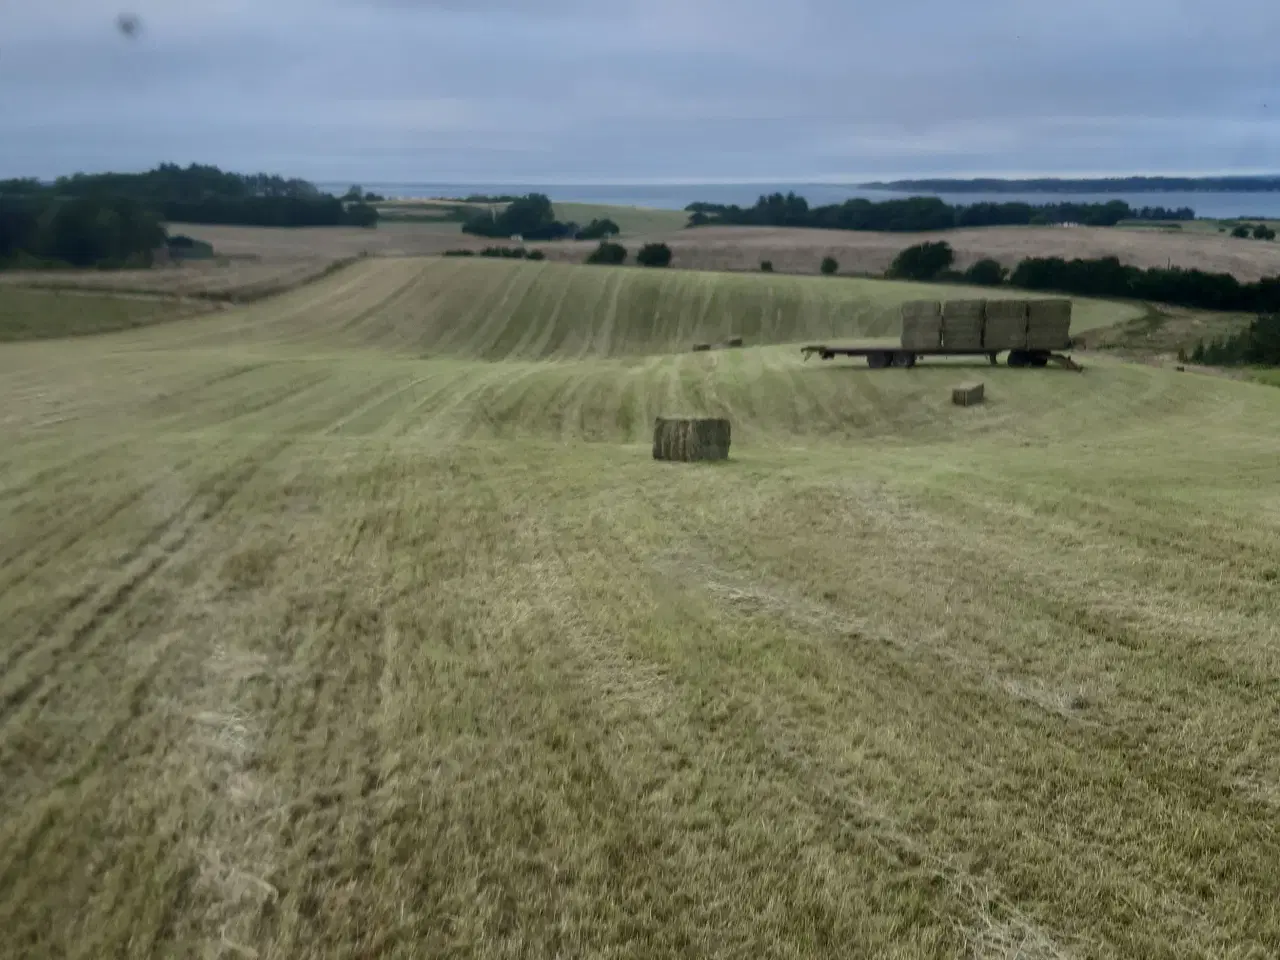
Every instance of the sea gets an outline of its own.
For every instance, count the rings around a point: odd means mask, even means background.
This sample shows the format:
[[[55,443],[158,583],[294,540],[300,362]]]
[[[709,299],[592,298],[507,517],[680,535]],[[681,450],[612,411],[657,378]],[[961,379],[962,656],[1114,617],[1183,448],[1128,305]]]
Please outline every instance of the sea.
[[[695,201],[751,206],[764,194],[795,192],[815,206],[837,203],[857,197],[878,201],[922,194],[863,189],[853,185],[799,183],[680,183],[655,185],[613,184],[380,183],[365,182],[363,188],[388,197],[407,198],[464,197],[470,195],[519,195],[535,192],[544,193],[554,201],[681,210]],[[1097,203],[1120,199],[1135,207],[1193,208],[1198,217],[1213,219],[1247,218],[1260,219],[1280,219],[1280,192],[1160,192],[1083,194],[1029,193],[928,193],[956,206],[984,202],[1022,202],[1041,204],[1066,202]],[[321,183],[321,189],[342,194],[351,184]]]

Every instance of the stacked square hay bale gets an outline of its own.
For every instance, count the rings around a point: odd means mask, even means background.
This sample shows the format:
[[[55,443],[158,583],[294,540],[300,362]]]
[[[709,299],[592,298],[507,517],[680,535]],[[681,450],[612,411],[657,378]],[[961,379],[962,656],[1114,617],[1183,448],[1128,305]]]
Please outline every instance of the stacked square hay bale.
[[[942,326],[944,347],[949,350],[981,350],[983,346],[983,335],[985,311],[985,300],[948,300],[943,307]]]
[[[658,460],[688,462],[710,460],[724,460],[728,458],[731,438],[730,422],[726,419],[704,418],[656,418],[653,445],[653,458]]]
[[[939,301],[905,301],[902,306],[902,332],[901,345],[905,348],[922,350],[939,349],[942,344],[942,308]]]
[[[1029,307],[1028,337],[1027,348],[1031,350],[1044,350],[1053,351],[1067,349],[1070,344],[1070,330],[1072,315],[1072,301],[1068,299],[1032,300]]]
[[[984,347],[993,350],[1027,349],[1029,302],[1025,300],[988,300],[986,310],[986,320],[984,338]]]

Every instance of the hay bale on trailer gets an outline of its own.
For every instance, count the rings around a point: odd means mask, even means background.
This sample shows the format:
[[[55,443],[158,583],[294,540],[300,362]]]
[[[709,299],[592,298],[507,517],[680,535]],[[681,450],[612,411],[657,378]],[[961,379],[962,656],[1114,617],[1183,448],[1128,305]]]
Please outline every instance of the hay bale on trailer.
[[[1072,315],[1072,301],[1068,299],[1032,300],[1029,305],[1028,335],[1027,350],[1053,351],[1063,350],[1070,348],[1070,330]]]
[[[1029,301],[1025,300],[988,300],[986,310],[986,319],[983,344],[985,348],[996,350],[1026,349],[1028,336]]]
[[[985,399],[985,386],[983,382],[960,384],[952,390],[952,400],[955,405],[967,407],[983,403]]]
[[[942,312],[942,340],[944,348],[959,350],[980,350],[983,345],[983,334],[985,314],[985,300],[950,300],[944,304]]]
[[[653,448],[653,457],[657,460],[686,462],[720,460],[728,459],[731,439],[731,428],[728,419],[710,418],[660,418],[655,421]]]
[[[904,302],[901,307],[902,323],[901,345],[907,349],[936,350],[942,346],[942,307],[939,301],[920,300]]]

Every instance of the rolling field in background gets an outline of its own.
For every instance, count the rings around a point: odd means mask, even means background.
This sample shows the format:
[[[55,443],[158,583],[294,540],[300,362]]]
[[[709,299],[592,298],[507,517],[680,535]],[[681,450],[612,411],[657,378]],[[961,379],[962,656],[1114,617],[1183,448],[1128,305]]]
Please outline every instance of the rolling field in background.
[[[112,296],[68,290],[12,289],[0,291],[0,342],[88,335],[146,326],[199,315],[211,309],[209,303],[174,299],[168,297]]]
[[[906,371],[800,361],[800,342],[894,335],[894,306],[922,289],[888,283],[425,259],[369,259],[268,302],[116,334],[0,347],[0,954],[9,957],[835,956],[1031,958],[1262,957],[1280,951],[1280,724],[1279,390],[1100,359],[1084,375],[939,361]],[[649,453],[652,416],[683,412],[732,418],[733,459],[717,465],[655,464]],[[1141,309],[1081,301],[1078,329],[1124,323]],[[988,385],[986,407],[951,407],[950,387],[979,375]],[[692,354],[688,344],[744,334],[748,348]]]
[[[944,240],[955,249],[957,269],[963,269],[982,258],[993,258],[1010,268],[1026,257],[1094,258],[1114,255],[1123,262],[1144,268],[1174,266],[1230,273],[1247,282],[1280,274],[1280,242],[1245,240],[1214,233],[1075,227],[988,227],[923,233],[895,233],[764,227],[709,227],[658,233],[643,239],[666,241],[674,251],[674,265],[689,270],[757,270],[762,260],[771,260],[779,273],[818,274],[822,257],[833,256],[845,273],[881,276],[902,249],[916,244]],[[545,244],[549,258],[580,262],[595,247],[594,243]]]

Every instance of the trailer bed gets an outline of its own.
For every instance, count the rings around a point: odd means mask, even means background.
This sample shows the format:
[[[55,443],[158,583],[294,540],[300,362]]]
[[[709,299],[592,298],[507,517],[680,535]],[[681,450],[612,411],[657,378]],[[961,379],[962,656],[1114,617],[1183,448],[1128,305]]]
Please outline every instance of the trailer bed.
[[[875,369],[890,367],[909,368],[915,366],[918,359],[924,357],[986,357],[992,365],[997,365],[1000,353],[1008,352],[1007,364],[1012,367],[1046,367],[1051,361],[1068,369],[1083,370],[1069,357],[1051,350],[1034,349],[995,350],[984,348],[967,349],[947,348],[910,348],[886,345],[879,346],[867,345],[836,346],[825,344],[815,344],[801,347],[805,361],[815,354],[825,361],[840,356],[865,358],[869,366]]]

